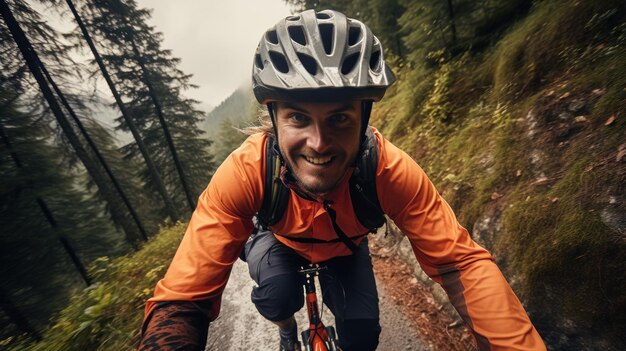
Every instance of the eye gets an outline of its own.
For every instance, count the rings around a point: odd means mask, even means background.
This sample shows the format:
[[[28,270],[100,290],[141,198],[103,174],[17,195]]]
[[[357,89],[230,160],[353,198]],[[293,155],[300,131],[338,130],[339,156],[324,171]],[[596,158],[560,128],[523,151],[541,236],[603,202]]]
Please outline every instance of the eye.
[[[304,115],[299,113],[295,113],[295,112],[289,115],[289,120],[296,123],[301,124],[305,123],[307,119],[308,118]]]
[[[344,124],[350,119],[344,114],[335,114],[337,115],[332,115],[329,119],[329,121],[333,124]]]

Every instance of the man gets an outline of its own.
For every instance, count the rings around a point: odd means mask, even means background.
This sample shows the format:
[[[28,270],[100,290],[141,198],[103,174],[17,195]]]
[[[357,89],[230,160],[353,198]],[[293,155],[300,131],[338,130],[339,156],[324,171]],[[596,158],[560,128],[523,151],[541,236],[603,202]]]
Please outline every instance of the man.
[[[218,316],[221,296],[234,262],[242,254],[256,283],[252,293],[252,300],[262,315],[279,326],[280,350],[300,350],[293,314],[303,306],[302,285],[296,269],[306,262],[322,262],[329,267],[329,277],[321,279],[325,301],[335,316],[340,345],[343,351],[376,349],[380,332],[378,298],[367,243],[368,228],[360,223],[353,208],[349,179],[359,172],[355,167],[356,161],[363,156],[369,134],[377,147],[375,185],[380,206],[410,240],[417,258],[426,273],[445,288],[454,306],[471,328],[480,350],[545,350],[543,342],[488,252],[474,243],[419,166],[408,156],[385,139],[375,130],[368,132],[368,122],[372,102],[380,100],[395,78],[385,63],[381,44],[365,25],[338,12],[309,10],[283,20],[266,32],[257,48],[253,68],[254,93],[260,103],[267,104],[271,122],[263,132],[252,135],[224,161],[201,196],[186,233],[166,275],[157,285],[154,297],[147,302],[141,349],[203,349],[210,321]],[[275,145],[282,163],[280,179],[290,191],[286,208],[277,222],[268,224],[253,220],[265,199],[266,149]],[[276,142],[266,144],[267,138]]]

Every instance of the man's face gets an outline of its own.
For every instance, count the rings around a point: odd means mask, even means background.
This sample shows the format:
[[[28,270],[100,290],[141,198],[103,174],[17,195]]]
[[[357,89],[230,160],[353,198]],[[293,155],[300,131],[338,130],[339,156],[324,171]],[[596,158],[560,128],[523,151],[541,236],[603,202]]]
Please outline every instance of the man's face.
[[[359,148],[359,143],[361,116],[361,105],[360,101],[336,103],[304,103],[276,102],[276,125],[280,150],[288,167],[302,189],[314,194],[323,194],[331,191],[340,182],[347,170],[353,163]]]

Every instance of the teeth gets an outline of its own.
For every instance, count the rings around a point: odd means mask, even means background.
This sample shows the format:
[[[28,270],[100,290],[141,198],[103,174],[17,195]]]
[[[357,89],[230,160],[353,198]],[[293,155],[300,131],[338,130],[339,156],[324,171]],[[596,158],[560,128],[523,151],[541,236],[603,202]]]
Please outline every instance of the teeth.
[[[322,165],[327,163],[331,161],[332,157],[311,157],[305,156],[305,159],[309,162],[318,165]]]

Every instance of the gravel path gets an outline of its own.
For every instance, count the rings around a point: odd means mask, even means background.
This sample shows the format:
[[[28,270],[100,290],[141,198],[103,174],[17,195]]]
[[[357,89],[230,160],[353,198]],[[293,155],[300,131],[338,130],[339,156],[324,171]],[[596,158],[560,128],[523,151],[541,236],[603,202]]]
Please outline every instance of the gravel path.
[[[238,260],[234,267],[223,297],[221,313],[219,318],[211,324],[206,350],[217,351],[227,351],[244,350],[255,351],[278,350],[278,336],[277,327],[270,322],[261,317],[250,300],[251,289],[254,284],[248,273],[246,264]],[[415,328],[403,314],[399,307],[390,302],[385,294],[384,287],[379,285],[378,289],[380,301],[382,334],[378,351],[400,351],[404,350],[431,351],[427,344],[418,339],[414,332]],[[306,311],[304,307],[296,316],[301,331],[306,324]],[[324,307],[324,323],[332,326],[332,315],[328,309]]]

